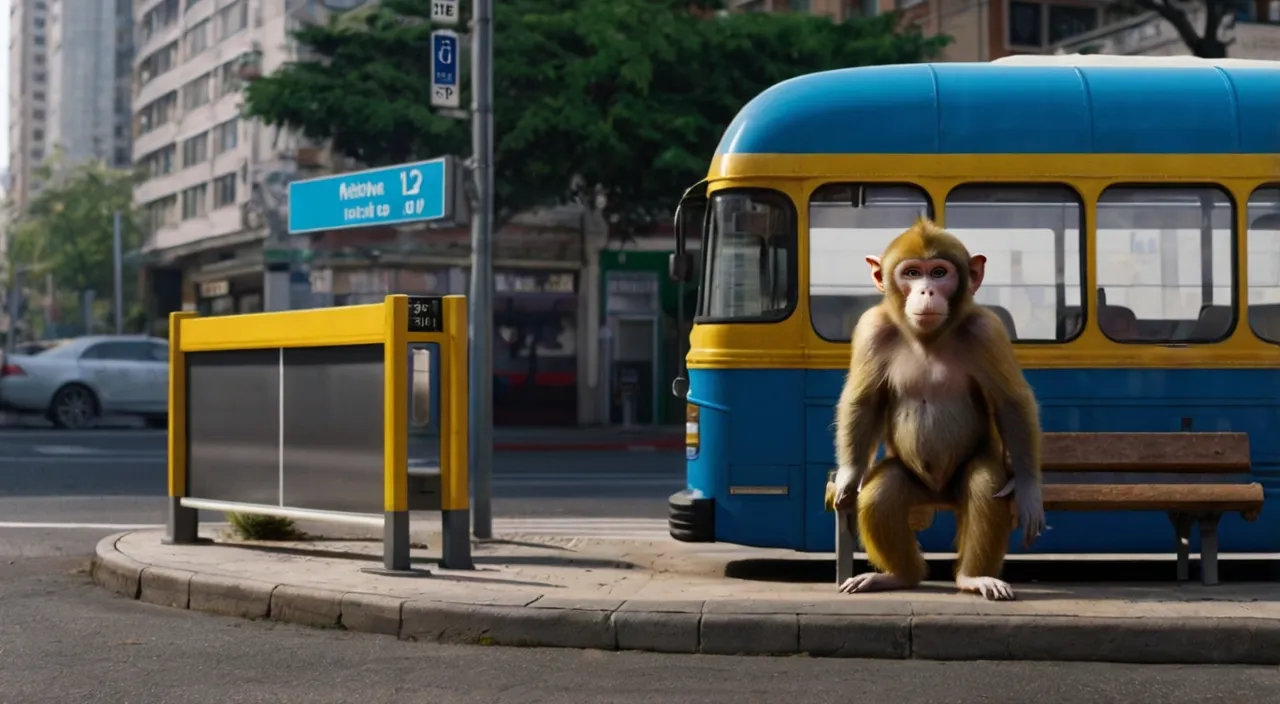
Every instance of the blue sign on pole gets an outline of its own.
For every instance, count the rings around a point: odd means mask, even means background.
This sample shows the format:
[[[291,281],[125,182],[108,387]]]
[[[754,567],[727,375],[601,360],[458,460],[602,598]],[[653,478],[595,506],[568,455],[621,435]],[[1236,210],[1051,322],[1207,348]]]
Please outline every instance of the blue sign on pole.
[[[441,29],[433,31],[431,36],[432,52],[431,103],[433,107],[458,108],[460,103],[459,76],[459,38],[457,33],[451,30]]]
[[[452,193],[449,176],[449,157],[293,182],[289,184],[288,227],[291,234],[443,219],[452,216]]]

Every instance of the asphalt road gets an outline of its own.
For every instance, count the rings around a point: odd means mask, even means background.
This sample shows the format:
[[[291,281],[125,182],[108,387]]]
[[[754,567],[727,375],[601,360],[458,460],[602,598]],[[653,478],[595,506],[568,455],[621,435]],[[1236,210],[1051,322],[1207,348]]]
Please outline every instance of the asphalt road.
[[[0,527],[15,522],[150,524],[163,522],[166,487],[165,432],[136,429],[110,429],[74,432],[40,429],[0,429]],[[684,487],[683,452],[667,451],[512,452],[496,454],[493,481],[493,511],[498,517],[580,517],[644,519],[656,529],[666,516],[666,497]],[[434,448],[428,443],[413,441],[410,456],[433,462]],[[212,514],[206,520],[221,520]]]
[[[341,704],[416,701],[470,702],[735,703],[886,701],[896,704],[939,704],[981,702],[1057,704],[1271,702],[1280,688],[1280,671],[1275,668],[1146,666],[1036,663],[953,663],[670,655],[448,646],[398,641],[391,637],[309,629],[268,622],[249,622],[157,607],[119,598],[89,584],[80,557],[28,557],[18,560],[11,552],[0,561],[0,702],[19,704],[125,702],[134,704],[199,703]],[[86,532],[60,546],[81,553],[94,539]]]
[[[393,638],[223,618],[147,605],[112,595],[90,584],[86,566],[97,540],[128,525],[161,522],[164,484],[163,433],[121,430],[73,433],[33,430],[0,430],[0,704],[123,702],[142,704],[217,702],[288,703],[427,701],[468,702],[734,702],[885,700],[903,704],[989,701],[1088,704],[1269,701],[1280,688],[1280,671],[1274,668],[1133,666],[1041,663],[937,663],[914,661],[838,661],[803,658],[759,658],[445,646],[397,641]],[[570,530],[590,517],[638,516],[660,526],[665,497],[682,483],[680,453],[533,453],[497,455],[494,514]],[[591,527],[619,520],[598,518]]]

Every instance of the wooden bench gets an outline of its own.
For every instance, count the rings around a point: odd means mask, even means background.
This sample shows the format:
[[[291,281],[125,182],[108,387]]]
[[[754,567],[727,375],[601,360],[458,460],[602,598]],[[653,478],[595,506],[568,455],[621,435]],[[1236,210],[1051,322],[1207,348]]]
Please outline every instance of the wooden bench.
[[[1182,433],[1047,433],[1043,435],[1042,460],[1045,511],[1164,511],[1173,523],[1177,552],[1177,577],[1180,582],[1189,579],[1189,541],[1193,522],[1199,525],[1201,544],[1201,581],[1207,585],[1218,584],[1218,525],[1223,513],[1238,512],[1248,521],[1256,520],[1265,500],[1261,485],[1251,481],[1248,435],[1241,433]],[[852,511],[839,511],[836,524],[837,585],[852,576],[857,527]],[[828,476],[825,504],[828,511],[834,510],[834,470]],[[946,511],[955,507],[941,500],[927,508]]]

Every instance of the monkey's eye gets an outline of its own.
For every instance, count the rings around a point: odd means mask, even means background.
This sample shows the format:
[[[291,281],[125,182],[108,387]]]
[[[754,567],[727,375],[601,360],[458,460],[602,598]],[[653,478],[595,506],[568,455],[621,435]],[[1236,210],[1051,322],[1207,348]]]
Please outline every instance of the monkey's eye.
[[[942,267],[935,267],[931,272],[931,276],[934,278],[943,278],[947,276],[948,272],[946,268]]]
[[[903,276],[909,278],[915,278],[921,276],[921,270],[914,267],[904,269]]]

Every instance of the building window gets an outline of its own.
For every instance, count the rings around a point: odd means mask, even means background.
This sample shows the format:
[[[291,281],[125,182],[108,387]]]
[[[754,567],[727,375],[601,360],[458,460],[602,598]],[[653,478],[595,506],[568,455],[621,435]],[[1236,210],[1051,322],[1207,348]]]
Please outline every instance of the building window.
[[[33,97],[35,100],[44,101],[46,98],[46,93],[43,91],[33,91]]]
[[[151,102],[139,110],[136,120],[138,134],[145,134],[173,120],[175,116],[177,105],[177,91],[172,91]]]
[[[235,0],[237,1],[218,10],[216,16],[218,39],[223,40],[241,31],[247,27],[248,15],[248,7],[245,0]]]
[[[236,58],[221,65],[218,70],[219,76],[219,97],[224,96],[239,90],[241,84],[238,75],[238,69],[240,65],[241,57]]]
[[[206,73],[189,82],[182,88],[184,109],[189,110],[202,106],[211,101],[212,73]]]
[[[169,144],[146,155],[140,161],[144,172],[151,178],[172,173],[174,169],[174,158],[177,147],[173,144]]]
[[[1012,1],[1009,6],[1008,25],[1008,42],[1011,47],[1040,47],[1044,44],[1042,31],[1043,11],[1043,5],[1031,2]]]
[[[214,201],[213,208],[218,208],[233,205],[236,200],[236,188],[237,174],[234,172],[218,177],[213,181],[214,191]]]
[[[183,167],[185,168],[208,160],[208,133],[204,132],[185,140],[182,145],[183,153]]]
[[[1096,245],[1098,320],[1103,333],[1117,342],[1168,343],[1215,342],[1229,336],[1235,325],[1234,208],[1227,192],[1214,187],[1114,186],[1106,189],[1098,199]]]
[[[1055,44],[1097,29],[1100,23],[1100,9],[1096,7],[1054,4],[1032,0],[1010,0],[1007,21],[1007,43],[1009,48],[1033,51],[1042,51]]]
[[[138,79],[139,87],[146,85],[157,77],[173,69],[178,64],[178,42],[174,41],[158,50],[145,58],[139,63],[138,72]]]
[[[205,19],[191,28],[185,33],[183,41],[185,46],[185,55],[188,59],[202,52],[208,48],[209,42],[209,32],[210,20]]]
[[[181,194],[182,207],[181,218],[187,220],[206,215],[207,209],[207,199],[208,183],[203,183],[183,190]]]
[[[158,229],[176,224],[177,220],[177,195],[169,195],[142,205],[143,224],[150,233]]]
[[[43,72],[37,72],[33,74],[33,79],[35,83],[42,84],[47,81],[47,74]]]
[[[1051,45],[1094,30],[1098,28],[1099,18],[1098,8],[1090,7],[1055,5],[1050,5],[1048,9],[1048,41]]]
[[[35,46],[46,46],[46,40],[44,36],[38,35],[33,38],[33,42]]]
[[[33,140],[38,142],[44,140],[44,134],[43,130],[37,129],[33,130],[32,137]]]
[[[238,141],[238,118],[231,119],[214,127],[214,148],[215,154],[221,154],[236,148]]]
[[[150,39],[155,33],[175,24],[179,18],[180,8],[179,0],[166,0],[144,14],[140,22],[141,33],[143,42]]]
[[[32,114],[34,119],[41,120],[45,119],[46,115],[44,109],[35,109]]]
[[[1247,215],[1248,221],[1247,259],[1248,273],[1248,317],[1250,328],[1260,339],[1280,345],[1280,186],[1274,184],[1257,189],[1249,199]]]

